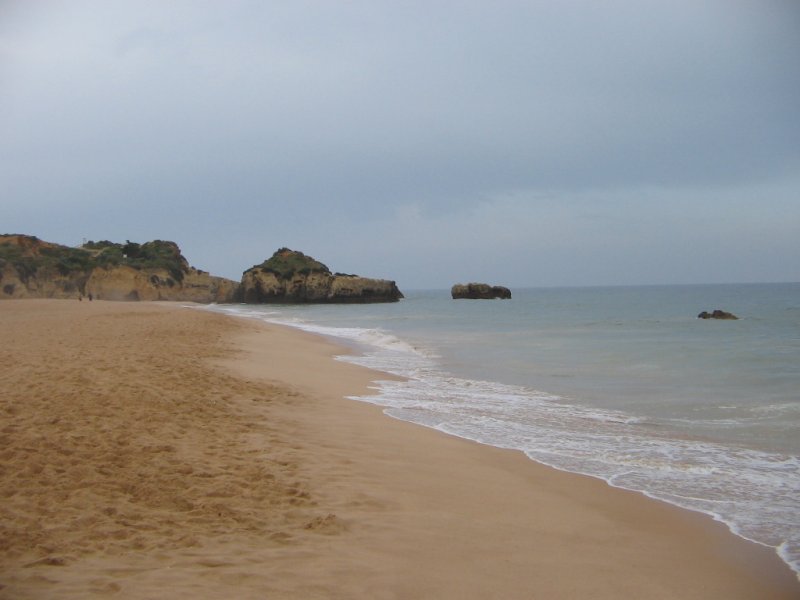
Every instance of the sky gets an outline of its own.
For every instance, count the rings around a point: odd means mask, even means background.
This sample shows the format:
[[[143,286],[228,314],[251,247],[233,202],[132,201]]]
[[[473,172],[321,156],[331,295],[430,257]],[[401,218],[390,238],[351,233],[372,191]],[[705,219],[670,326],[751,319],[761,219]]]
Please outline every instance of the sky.
[[[193,266],[233,279],[283,246],[305,252],[337,271],[396,280],[400,289],[447,288],[456,282],[479,281],[512,287],[800,281],[800,3],[796,0],[694,0],[364,1],[0,0],[0,233],[23,233],[74,247],[86,240],[175,240]]]

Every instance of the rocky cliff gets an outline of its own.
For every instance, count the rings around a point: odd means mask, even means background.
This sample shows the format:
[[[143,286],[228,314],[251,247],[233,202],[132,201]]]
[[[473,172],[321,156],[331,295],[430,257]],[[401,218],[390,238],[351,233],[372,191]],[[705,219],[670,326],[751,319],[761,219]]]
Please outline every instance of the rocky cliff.
[[[392,302],[398,301],[403,296],[394,281],[367,278],[339,273],[334,274],[322,263],[299,252],[282,247],[269,259],[243,273],[240,296],[245,303],[359,303]]]
[[[72,298],[91,297],[103,300],[160,300],[228,303],[232,302],[263,303],[359,303],[396,301],[403,297],[394,281],[367,278],[331,272],[327,266],[301,253],[282,248],[266,261],[244,272],[241,283],[215,276],[190,266],[175,242],[157,240],[141,244],[130,242],[119,244],[107,241],[90,242],[78,248],[49,243],[29,235],[0,235],[0,299],[29,298]]]
[[[239,286],[238,282],[214,276],[190,266],[174,242],[156,240],[141,245],[134,243],[90,242],[79,249],[46,242],[28,235],[0,235],[0,298],[77,298],[90,295],[96,299],[119,300],[162,300],[191,301],[203,303],[233,301]]]
[[[467,284],[455,284],[451,289],[451,295],[453,299],[511,299],[511,293],[507,287],[499,286],[493,286],[483,283],[469,283]]]

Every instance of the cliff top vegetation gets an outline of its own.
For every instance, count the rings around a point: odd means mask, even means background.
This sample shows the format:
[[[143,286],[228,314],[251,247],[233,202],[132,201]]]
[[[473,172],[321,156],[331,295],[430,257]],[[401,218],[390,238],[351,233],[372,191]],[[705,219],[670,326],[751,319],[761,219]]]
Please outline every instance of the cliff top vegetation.
[[[76,248],[45,242],[34,236],[12,234],[14,235],[0,235],[0,269],[7,262],[11,263],[19,274],[21,279],[26,280],[40,270],[55,271],[64,276],[80,273],[88,273],[96,267],[109,268],[120,265],[126,265],[139,270],[164,269],[177,281],[182,281],[184,275],[190,268],[175,242],[157,240],[140,244],[128,241],[124,245],[108,241],[88,242],[83,246]]]
[[[313,273],[331,274],[329,268],[324,264],[298,251],[294,251],[284,247],[278,250],[268,259],[259,265],[254,266],[253,269],[258,269],[266,273],[271,273],[280,279],[289,279],[296,274],[303,275],[307,275]]]

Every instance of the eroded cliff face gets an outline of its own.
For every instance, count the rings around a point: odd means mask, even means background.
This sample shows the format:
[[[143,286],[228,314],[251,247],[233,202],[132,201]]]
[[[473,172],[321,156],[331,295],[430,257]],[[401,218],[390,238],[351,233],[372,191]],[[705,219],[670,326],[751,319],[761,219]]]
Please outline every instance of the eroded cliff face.
[[[182,301],[191,301],[201,303],[229,303],[237,301],[239,296],[240,283],[226,278],[211,275],[205,272],[190,268],[190,272],[186,274],[182,283]]]
[[[360,277],[353,275],[335,275],[332,282],[330,295],[338,302],[354,302],[397,301],[404,297],[396,285],[395,281]]]
[[[361,303],[394,302],[404,297],[393,281],[360,277],[355,275],[334,274],[323,264],[299,252],[281,248],[267,261],[244,272],[241,285],[241,297],[245,303]]]
[[[51,270],[31,274],[18,272],[13,265],[5,264],[0,267],[0,299],[43,298],[77,298],[87,277],[78,277],[64,276]]]
[[[241,288],[242,299],[246,303],[291,303],[320,302],[327,298],[333,276],[326,273],[297,274],[286,278],[281,277],[275,273],[263,271],[255,267],[243,273]]]
[[[48,260],[49,256],[60,254],[60,246],[39,240],[35,237],[22,235],[0,235],[0,298],[64,298],[77,297],[88,276],[87,272],[74,272],[58,261]]]
[[[0,235],[0,298],[48,298],[75,299],[86,296],[104,300],[168,300],[204,303],[234,301],[239,287],[238,282],[214,276],[189,266],[177,245],[171,242],[152,242],[142,245],[128,243],[125,247],[108,243],[99,244],[92,248],[72,248],[42,241],[32,236],[12,235]],[[119,248],[126,248],[131,252],[139,251],[139,255],[126,256]]]
[[[170,272],[164,269],[137,270],[131,267],[119,266],[111,269],[95,268],[85,285],[85,294],[101,300],[152,301],[178,301],[204,303],[226,303],[233,302],[239,286],[237,282],[223,278],[212,276],[207,273],[190,268],[180,282],[176,282]]]

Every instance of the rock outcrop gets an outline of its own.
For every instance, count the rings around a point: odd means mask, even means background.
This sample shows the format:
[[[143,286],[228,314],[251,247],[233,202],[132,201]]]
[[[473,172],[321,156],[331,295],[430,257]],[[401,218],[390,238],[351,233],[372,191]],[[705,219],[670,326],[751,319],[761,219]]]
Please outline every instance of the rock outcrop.
[[[334,274],[322,263],[299,252],[282,247],[269,259],[249,269],[243,273],[239,298],[246,303],[361,303],[394,302],[404,298],[394,281],[368,278],[338,273]]]
[[[77,298],[90,295],[96,299],[117,300],[161,300],[190,301],[202,303],[234,301],[239,286],[238,282],[214,276],[190,266],[174,242],[156,240],[141,245],[136,243],[116,244],[109,242],[90,242],[79,249],[42,241],[35,237],[23,235],[0,235],[0,298]]]
[[[169,271],[162,269],[138,270],[124,265],[108,269],[94,269],[85,286],[86,294],[92,294],[94,298],[110,300],[175,301],[205,303],[229,303],[234,301],[240,285],[235,281],[211,275],[206,272],[189,267],[179,282],[174,279]]]
[[[90,242],[78,248],[49,243],[29,235],[0,235],[0,299],[33,298],[72,298],[91,297],[102,300],[150,301],[155,300],[228,303],[243,301],[249,303],[353,303],[394,302],[403,297],[394,281],[331,273],[327,266],[301,253],[282,248],[266,261],[244,272],[241,283],[220,277],[216,277],[190,266],[174,242],[158,240],[141,244],[130,242],[119,244],[107,241]]]
[[[469,283],[467,284],[455,284],[451,289],[451,295],[453,299],[511,299],[511,293],[509,289],[502,286],[493,286],[483,283]]]
[[[701,312],[698,316],[698,318],[703,319],[710,319],[733,320],[738,320],[738,317],[731,313],[717,309],[710,313],[706,311]]]

